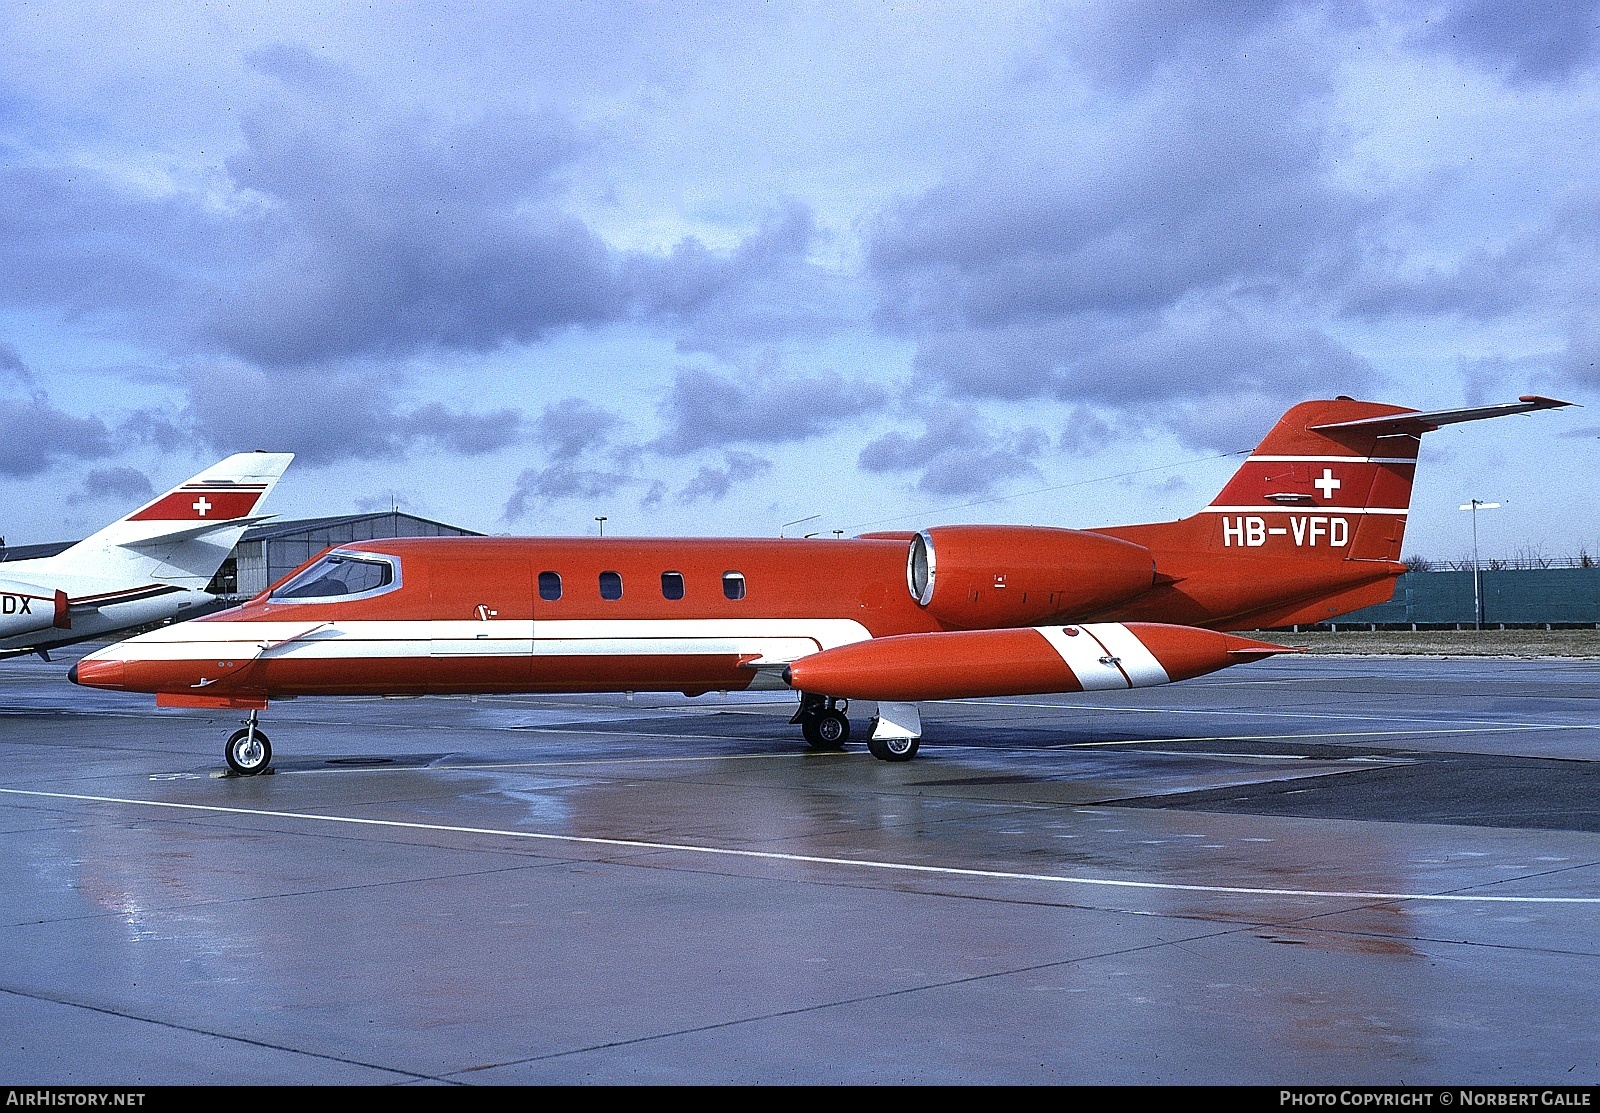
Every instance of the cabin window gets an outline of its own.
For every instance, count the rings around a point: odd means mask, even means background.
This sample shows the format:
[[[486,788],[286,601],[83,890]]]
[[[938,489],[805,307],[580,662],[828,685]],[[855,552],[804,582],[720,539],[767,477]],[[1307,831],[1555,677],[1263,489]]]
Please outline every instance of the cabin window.
[[[685,591],[683,574],[676,571],[667,571],[662,573],[661,582],[663,597],[669,600],[678,600],[683,598]]]
[[[600,594],[603,599],[612,600],[621,598],[623,593],[622,579],[619,573],[614,571],[604,571],[599,574],[599,586]]]
[[[558,572],[551,571],[541,571],[538,576],[538,583],[539,597],[546,601],[555,601],[561,599],[562,589],[561,577]]]
[[[269,598],[276,601],[313,602],[347,599],[379,593],[398,585],[397,564],[394,558],[359,555],[336,552],[325,555],[271,592]]]
[[[740,600],[745,597],[746,589],[745,579],[741,572],[729,571],[724,573],[722,579],[724,595],[728,600]]]

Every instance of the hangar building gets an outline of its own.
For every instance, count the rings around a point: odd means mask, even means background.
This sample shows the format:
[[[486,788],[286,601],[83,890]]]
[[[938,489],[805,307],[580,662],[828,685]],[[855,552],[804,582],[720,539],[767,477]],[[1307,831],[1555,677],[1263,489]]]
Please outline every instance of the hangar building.
[[[483,536],[477,532],[398,511],[389,511],[293,520],[270,520],[248,528],[231,556],[222,564],[207,590],[230,602],[255,595],[325,549],[356,541],[395,537],[434,536]],[[0,551],[0,560],[19,560],[54,556],[77,542],[68,541],[9,547]]]
[[[327,548],[358,541],[396,537],[483,536],[476,532],[402,512],[392,511],[261,523],[247,529],[232,555],[224,562],[207,590],[229,599],[254,596]]]

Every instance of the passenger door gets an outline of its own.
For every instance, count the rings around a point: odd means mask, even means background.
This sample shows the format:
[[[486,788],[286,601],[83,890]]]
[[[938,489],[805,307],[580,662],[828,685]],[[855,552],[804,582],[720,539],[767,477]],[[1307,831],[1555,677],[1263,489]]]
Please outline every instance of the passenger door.
[[[430,690],[441,693],[510,692],[526,691],[532,677],[533,623],[531,574],[526,561],[508,555],[505,559],[471,558],[434,565],[431,587],[430,632]]]

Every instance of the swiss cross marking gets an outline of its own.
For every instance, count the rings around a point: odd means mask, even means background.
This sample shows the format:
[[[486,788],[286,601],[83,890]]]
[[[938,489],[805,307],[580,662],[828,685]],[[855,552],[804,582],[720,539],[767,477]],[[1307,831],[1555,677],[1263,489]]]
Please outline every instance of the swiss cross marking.
[[[1314,481],[1313,485],[1321,490],[1325,499],[1332,500],[1333,492],[1341,486],[1341,481],[1333,477],[1331,468],[1325,468],[1322,477]]]
[[[193,505],[193,507],[202,518],[206,513],[213,505],[208,502],[203,494]]]

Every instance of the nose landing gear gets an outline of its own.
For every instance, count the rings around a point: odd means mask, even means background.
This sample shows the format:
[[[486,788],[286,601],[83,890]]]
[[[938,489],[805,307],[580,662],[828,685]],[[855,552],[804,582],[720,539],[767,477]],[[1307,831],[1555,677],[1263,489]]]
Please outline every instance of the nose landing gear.
[[[271,747],[267,735],[257,728],[257,711],[252,709],[246,726],[230,736],[225,747],[225,759],[233,774],[239,776],[255,776],[266,770],[271,760]]]

